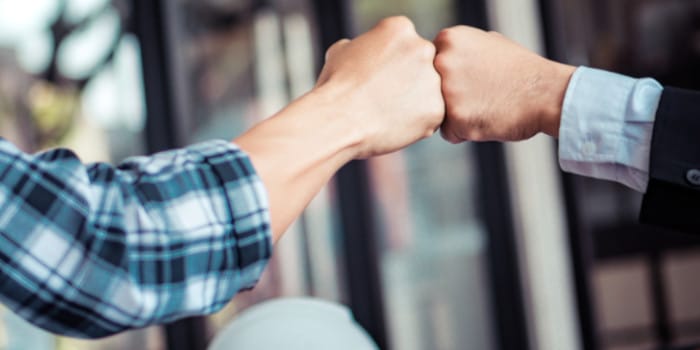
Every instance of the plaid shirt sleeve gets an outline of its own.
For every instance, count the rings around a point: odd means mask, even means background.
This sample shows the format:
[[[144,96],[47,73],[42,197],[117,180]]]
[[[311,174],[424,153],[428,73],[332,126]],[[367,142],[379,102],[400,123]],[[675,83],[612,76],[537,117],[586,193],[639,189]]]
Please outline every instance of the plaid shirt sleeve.
[[[0,139],[0,301],[19,315],[39,327],[68,336],[90,338],[107,336],[124,330],[172,321],[187,316],[209,314],[222,308],[239,290],[252,287],[258,279],[271,253],[271,240],[268,205],[265,190],[248,157],[234,145],[223,141],[213,141],[148,157],[131,158],[117,167],[104,164],[83,165],[72,151],[58,149],[32,156],[23,153],[8,142]]]

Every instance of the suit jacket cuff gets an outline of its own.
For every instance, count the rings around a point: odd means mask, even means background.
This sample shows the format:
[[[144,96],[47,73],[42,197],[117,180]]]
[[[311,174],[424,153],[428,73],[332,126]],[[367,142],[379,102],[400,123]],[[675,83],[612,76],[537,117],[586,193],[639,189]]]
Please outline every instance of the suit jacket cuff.
[[[641,217],[642,222],[668,227],[683,231],[700,233],[700,93],[676,88],[666,88],[662,95],[653,132],[650,162],[650,182],[643,203]]]

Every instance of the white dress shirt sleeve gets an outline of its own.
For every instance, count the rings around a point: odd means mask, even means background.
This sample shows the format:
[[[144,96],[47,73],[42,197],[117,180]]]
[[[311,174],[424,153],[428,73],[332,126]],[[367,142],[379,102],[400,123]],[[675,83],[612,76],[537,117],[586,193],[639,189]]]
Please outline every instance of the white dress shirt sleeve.
[[[559,147],[559,160],[561,168],[565,171],[593,178],[616,181],[640,192],[646,192],[649,175],[649,159],[654,120],[663,89],[657,81],[648,78],[638,79],[587,67],[579,67],[573,75],[567,90],[562,110]]]

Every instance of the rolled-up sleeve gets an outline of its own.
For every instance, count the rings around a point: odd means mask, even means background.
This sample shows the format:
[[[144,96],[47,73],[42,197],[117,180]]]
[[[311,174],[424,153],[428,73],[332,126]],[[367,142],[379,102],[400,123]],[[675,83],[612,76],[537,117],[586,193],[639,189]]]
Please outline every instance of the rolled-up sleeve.
[[[24,154],[7,141],[0,140],[0,301],[26,320],[49,331],[75,337],[102,337],[129,329],[167,322],[188,316],[209,314],[222,308],[238,291],[254,286],[264,268],[271,253],[271,236],[266,192],[247,155],[234,145],[223,141],[212,141],[147,157],[132,158],[115,167],[103,163],[84,165],[70,150],[58,149],[35,155]]]
[[[637,79],[596,69],[581,67],[576,70],[569,84],[563,105],[559,139],[559,159],[561,168],[565,171],[585,176],[618,182],[640,192],[646,192],[649,176],[649,158],[655,117],[663,87],[653,79]]]

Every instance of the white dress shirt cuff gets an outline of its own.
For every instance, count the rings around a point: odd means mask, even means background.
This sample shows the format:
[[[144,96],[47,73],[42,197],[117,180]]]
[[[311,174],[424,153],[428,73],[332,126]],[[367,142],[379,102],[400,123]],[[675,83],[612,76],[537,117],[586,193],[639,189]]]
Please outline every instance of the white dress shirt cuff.
[[[563,105],[560,130],[559,159],[561,168],[565,171],[589,177],[619,182],[640,192],[645,192],[648,182],[650,148],[655,116],[663,88],[659,83],[652,79],[636,79],[596,69],[581,67],[574,73],[568,87]]]

